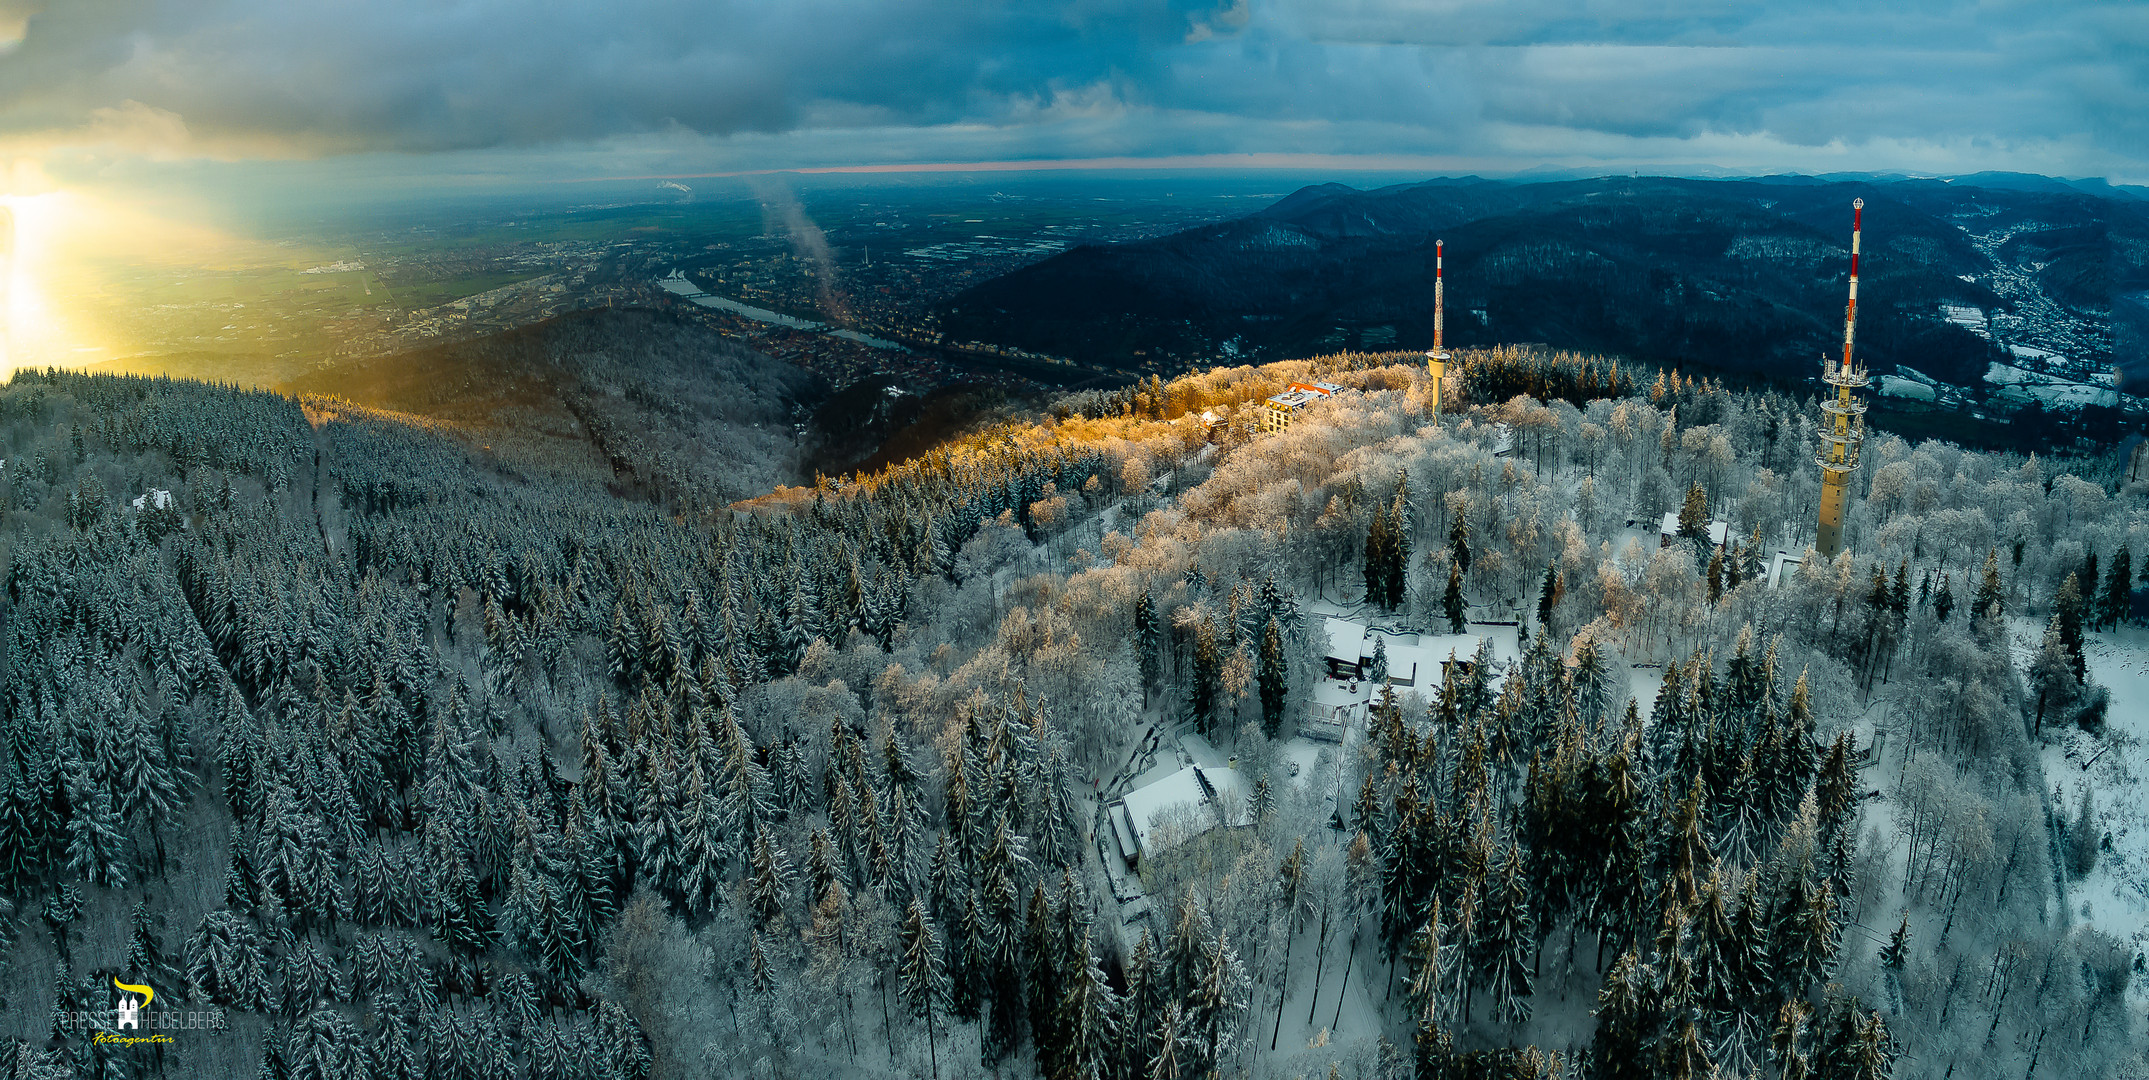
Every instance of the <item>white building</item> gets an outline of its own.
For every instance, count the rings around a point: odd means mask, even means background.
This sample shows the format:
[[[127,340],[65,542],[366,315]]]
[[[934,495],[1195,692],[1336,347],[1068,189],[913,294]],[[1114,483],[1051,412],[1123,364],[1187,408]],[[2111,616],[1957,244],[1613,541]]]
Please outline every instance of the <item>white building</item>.
[[[1664,513],[1660,527],[1660,548],[1672,546],[1679,538],[1679,513],[1674,511]],[[1706,534],[1711,548],[1723,549],[1728,539],[1729,522],[1721,520],[1712,520],[1707,526]]]
[[[1294,382],[1289,384],[1284,392],[1266,399],[1262,415],[1261,426],[1263,431],[1272,432],[1287,430],[1302,409],[1313,402],[1333,396],[1344,389],[1340,385],[1323,382],[1302,383]]]
[[[1120,852],[1132,867],[1144,853],[1163,850],[1220,826],[1242,826],[1251,822],[1248,800],[1249,789],[1236,769],[1190,766],[1131,792],[1107,807]]]
[[[1373,681],[1375,651],[1386,653],[1387,681],[1399,688],[1438,687],[1445,665],[1452,658],[1464,662],[1474,657],[1485,638],[1477,634],[1430,635],[1412,631],[1394,631],[1331,616],[1324,621],[1328,645],[1325,657],[1331,679]]]

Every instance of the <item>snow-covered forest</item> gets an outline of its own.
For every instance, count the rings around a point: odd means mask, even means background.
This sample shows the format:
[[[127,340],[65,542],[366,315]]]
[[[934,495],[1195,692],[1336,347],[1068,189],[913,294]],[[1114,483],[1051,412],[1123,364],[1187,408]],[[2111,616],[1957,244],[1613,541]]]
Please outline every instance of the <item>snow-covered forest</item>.
[[[1422,360],[1351,353],[1064,398],[1029,423],[998,423],[889,470],[720,506],[681,482],[651,503],[590,463],[493,452],[460,429],[405,415],[186,382],[20,371],[0,392],[6,598],[0,775],[0,1080],[139,1076],[333,1078],[1039,1077],[1098,1080],[1228,1077],[2122,1077],[2143,1070],[2143,862],[2105,797],[2053,762],[2140,756],[2090,660],[2124,647],[2149,563],[2149,494],[2107,461],[2021,458],[1871,436],[1839,559],[1807,551],[1818,491],[1811,402],[1575,358],[1492,349],[1453,363],[1437,423]],[[1326,683],[1329,617],[1485,641],[1441,676],[1380,688],[1340,744],[1295,737]],[[1178,746],[1216,754],[1247,786],[1218,794],[1217,828],[1177,819],[1132,869],[1120,858],[1107,808]],[[117,980],[216,1019],[156,1045],[105,1044]],[[1261,399],[1309,376],[1346,387],[1277,434],[1256,434]]]

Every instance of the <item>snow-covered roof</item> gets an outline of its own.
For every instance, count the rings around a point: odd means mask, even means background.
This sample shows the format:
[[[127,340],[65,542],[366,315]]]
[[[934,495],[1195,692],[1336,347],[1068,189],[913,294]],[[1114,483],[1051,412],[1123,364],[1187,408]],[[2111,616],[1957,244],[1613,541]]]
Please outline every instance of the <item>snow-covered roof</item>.
[[[1366,624],[1340,618],[1330,617],[1325,619],[1325,628],[1328,641],[1328,658],[1355,664],[1359,661],[1367,630]]]
[[[1936,401],[1936,392],[1933,387],[1920,382],[1893,375],[1883,375],[1878,378],[1880,385],[1880,395],[1927,401]]]
[[[1248,823],[1247,789],[1238,771],[1228,768],[1216,769],[1193,765],[1129,793],[1121,801],[1125,827],[1131,829],[1139,852],[1150,852],[1214,828],[1217,824],[1242,825]],[[1185,817],[1192,833],[1157,836],[1157,828],[1177,817]]]
[[[1771,587],[1779,587],[1795,574],[1797,570],[1802,564],[1802,559],[1791,555],[1779,549],[1772,558],[1767,574],[1767,581]]]
[[[1706,532],[1711,546],[1721,546],[1727,541],[1729,525],[1725,520],[1713,520],[1707,525]],[[1661,536],[1674,537],[1680,533],[1679,512],[1668,511],[1663,516],[1660,528]]]
[[[147,493],[132,500],[130,505],[136,510],[143,510],[147,506],[152,506],[156,509],[165,509],[170,506],[172,498],[170,491],[162,489],[150,489]]]

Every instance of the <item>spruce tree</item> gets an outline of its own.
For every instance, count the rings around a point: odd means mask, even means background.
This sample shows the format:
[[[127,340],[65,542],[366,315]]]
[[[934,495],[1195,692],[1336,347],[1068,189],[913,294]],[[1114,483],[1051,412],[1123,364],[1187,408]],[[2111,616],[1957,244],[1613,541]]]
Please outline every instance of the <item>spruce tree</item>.
[[[1409,567],[1412,551],[1406,481],[1399,474],[1395,496],[1388,511],[1387,544],[1384,551],[1385,565],[1382,577],[1384,607],[1391,611],[1401,608],[1406,600]]]
[[[2004,613],[2004,592],[1998,569],[1996,548],[1989,551],[1981,573],[1980,583],[1976,593],[1973,620],[1984,620]]]
[[[1884,968],[1897,972],[1903,971],[1907,963],[1908,955],[1907,945],[1909,936],[1906,914],[1902,919],[1898,927],[1890,936],[1879,957]]]
[[[66,825],[66,869],[90,884],[116,888],[125,888],[130,878],[123,823],[109,792],[89,778],[87,767],[82,767],[68,785],[71,812]]]
[[[1279,737],[1284,727],[1288,690],[1288,674],[1280,625],[1276,617],[1271,616],[1265,625],[1259,657],[1258,677],[1264,734],[1271,739]]]
[[[1462,593],[1463,563],[1459,560],[1450,564],[1450,572],[1443,600],[1443,610],[1453,634],[1463,634],[1467,627],[1467,606]]]
[[[2042,726],[2048,712],[2055,708],[2063,708],[2073,701],[2079,690],[2079,683],[2074,673],[2073,661],[2066,648],[2059,625],[2059,617],[2056,611],[2046,626],[2038,651],[2032,656],[2028,673],[2031,686],[2036,695],[2034,733],[2041,738]]]
[[[1563,593],[1562,578],[1556,566],[1548,565],[1540,587],[1538,604],[1539,634],[1550,634],[1553,613]]]
[[[1145,695],[1157,684],[1161,676],[1160,628],[1150,591],[1146,587],[1137,599],[1134,615],[1135,647]]]
[[[774,845],[765,831],[755,840],[751,856],[746,891],[747,906],[758,924],[765,927],[770,926],[783,916],[789,893],[791,872],[787,856],[782,849]]]
[[[900,994],[906,1006],[926,1023],[933,1072],[937,1079],[937,1034],[934,1021],[934,1009],[947,995],[947,982],[941,959],[939,941],[921,900],[913,897],[901,928]],[[758,936],[754,946],[759,951]]]
[[[1075,959],[1079,962],[1069,967],[1058,1009],[1057,1027],[1063,1042],[1056,1055],[1058,1067],[1047,1080],[1105,1080],[1115,1074],[1113,1052],[1120,1038],[1119,1023],[1122,1008],[1091,949],[1089,933],[1085,930]]]
[[[2085,604],[2076,574],[2070,573],[2059,588],[2053,603],[2053,618],[2075,679],[2079,682],[2086,680],[2086,660],[2083,653],[2084,643]]]
[[[1709,522],[1706,491],[1696,482],[1689,487],[1677,519],[1678,536],[1692,540],[1705,540]]]
[[[1603,1080],[1650,1080],[1654,1075],[1647,1052],[1657,1029],[1657,1015],[1649,990],[1651,974],[1633,950],[1626,951],[1615,961],[1599,992],[1595,1014],[1599,1024],[1592,1048],[1593,1076]]]
[[[2134,584],[2131,553],[2128,546],[2122,545],[2113,560],[2101,601],[2100,625],[2110,628],[2125,622],[2131,615]]]
[[[1218,630],[1213,618],[1203,618],[1196,625],[1193,655],[1187,690],[1188,698],[1187,715],[1195,724],[1198,731],[1205,736],[1213,736],[1217,717],[1217,696],[1223,669],[1223,659]]]
[[[1377,509],[1372,516],[1364,545],[1363,575],[1365,603],[1386,608],[1388,591],[1387,581],[1391,563],[1392,548],[1395,540],[1391,533],[1391,519],[1384,509]]]

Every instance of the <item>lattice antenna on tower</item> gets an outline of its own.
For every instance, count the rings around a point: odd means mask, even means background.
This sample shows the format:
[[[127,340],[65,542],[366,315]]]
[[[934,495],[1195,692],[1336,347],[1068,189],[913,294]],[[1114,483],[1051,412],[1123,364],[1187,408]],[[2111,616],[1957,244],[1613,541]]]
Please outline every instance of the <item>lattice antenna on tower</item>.
[[[1856,363],[1854,352],[1863,198],[1853,200],[1854,215],[1848,302],[1846,310],[1843,352],[1840,366],[1823,357],[1823,383],[1836,389],[1834,395],[1823,397],[1816,460],[1822,471],[1823,489],[1819,508],[1816,547],[1820,555],[1833,559],[1841,549],[1842,528],[1848,497],[1848,477],[1858,468],[1863,439],[1863,417],[1868,406],[1852,392],[1866,388],[1871,381],[1866,369]]]
[[[1435,308],[1434,315],[1434,348],[1427,352],[1428,370],[1432,385],[1432,411],[1435,424],[1439,420],[1442,387],[1447,363],[1450,357],[1443,344],[1444,319],[1444,241],[1436,240],[1436,273],[1434,293]]]

